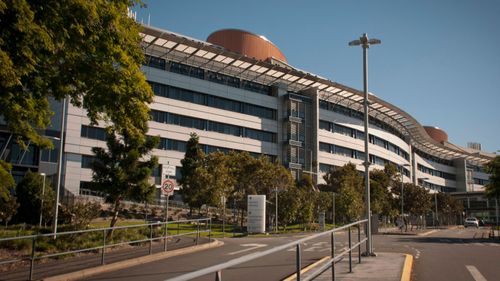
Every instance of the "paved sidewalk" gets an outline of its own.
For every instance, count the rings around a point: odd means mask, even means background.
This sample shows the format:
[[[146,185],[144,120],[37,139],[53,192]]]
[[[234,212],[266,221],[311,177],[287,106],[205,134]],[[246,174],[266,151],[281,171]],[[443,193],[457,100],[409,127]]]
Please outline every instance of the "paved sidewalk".
[[[412,261],[412,256],[400,253],[377,253],[377,257],[370,257],[362,258],[362,263],[359,264],[353,261],[353,272],[349,273],[348,259],[345,259],[341,262],[336,264],[335,273],[335,280],[348,281],[361,281],[365,280],[376,281],[391,281],[410,280]],[[313,280],[321,281],[332,280],[332,272],[330,267],[318,277]]]

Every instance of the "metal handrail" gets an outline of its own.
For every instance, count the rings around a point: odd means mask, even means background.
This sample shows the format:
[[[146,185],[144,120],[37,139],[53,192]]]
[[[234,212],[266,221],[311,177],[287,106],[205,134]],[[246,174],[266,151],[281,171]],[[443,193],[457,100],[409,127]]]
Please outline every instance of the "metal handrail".
[[[229,261],[192,272],[168,279],[165,281],[180,281],[189,280],[209,274],[216,273],[215,278],[217,280],[221,280],[222,270],[263,257],[289,248],[295,246],[297,247],[297,267],[300,268],[300,244],[313,239],[329,234],[333,237],[333,233],[348,229],[350,234],[350,228],[354,226],[358,226],[358,238],[359,236],[359,225],[367,222],[369,220],[366,219],[345,225],[341,227],[315,234],[283,245],[277,246],[267,250],[257,252],[240,257]],[[354,245],[359,248],[361,244],[367,240],[366,238]],[[300,269],[296,272],[297,276],[297,280],[300,280]],[[354,246],[350,246],[347,252],[351,252]],[[332,245],[332,249],[334,249],[334,245]],[[335,256],[332,260],[336,258]]]
[[[199,219],[183,220],[163,222],[155,222],[146,224],[142,224],[102,228],[83,230],[60,232],[56,233],[40,234],[0,238],[0,243],[3,242],[17,240],[32,240],[31,252],[28,256],[9,260],[0,261],[0,265],[18,262],[24,260],[30,260],[29,280],[33,280],[34,262],[35,260],[85,252],[100,250],[102,251],[101,257],[101,264],[104,264],[106,249],[119,245],[149,242],[150,246],[149,254],[152,254],[152,242],[158,240],[164,240],[164,251],[167,251],[167,238],[196,234],[196,244],[198,244],[198,240],[201,232],[208,232],[211,240],[211,218],[201,218]],[[102,232],[102,236],[101,245],[80,249],[72,250],[40,255],[36,256],[36,242],[38,238],[50,237],[56,239],[61,236],[88,233],[92,233],[93,232]],[[106,240],[107,232],[111,230],[115,231],[116,230],[136,228],[140,228],[145,227],[149,228],[149,233],[148,238],[143,239],[119,242],[108,244]],[[196,230],[185,233],[173,235],[168,235],[167,228],[169,224],[191,223],[196,222],[194,226]],[[165,232],[153,238],[153,227],[159,227],[165,229]],[[205,225],[205,229],[200,229],[200,224]]]

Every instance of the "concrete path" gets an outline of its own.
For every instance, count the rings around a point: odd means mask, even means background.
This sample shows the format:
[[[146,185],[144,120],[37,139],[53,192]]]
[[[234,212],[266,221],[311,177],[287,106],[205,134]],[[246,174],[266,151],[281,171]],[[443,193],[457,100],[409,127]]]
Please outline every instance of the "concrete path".
[[[349,273],[348,261],[345,259],[341,262],[336,264],[335,276],[335,280],[348,281],[354,280],[359,281],[367,280],[374,281],[391,281],[410,280],[412,257],[409,255],[397,253],[378,253],[376,257],[370,257],[362,258],[362,263],[360,264],[353,262],[353,272]],[[331,268],[324,272],[314,280],[322,281],[323,280],[332,280],[332,271]],[[403,276],[408,276],[408,278],[404,280]]]

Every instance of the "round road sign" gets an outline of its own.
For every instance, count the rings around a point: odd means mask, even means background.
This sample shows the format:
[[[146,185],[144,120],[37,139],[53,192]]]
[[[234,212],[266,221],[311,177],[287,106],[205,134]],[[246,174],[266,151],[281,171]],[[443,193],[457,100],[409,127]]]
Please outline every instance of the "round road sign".
[[[162,183],[161,188],[163,194],[166,195],[171,195],[174,193],[174,189],[175,185],[173,181],[169,179],[165,179]]]

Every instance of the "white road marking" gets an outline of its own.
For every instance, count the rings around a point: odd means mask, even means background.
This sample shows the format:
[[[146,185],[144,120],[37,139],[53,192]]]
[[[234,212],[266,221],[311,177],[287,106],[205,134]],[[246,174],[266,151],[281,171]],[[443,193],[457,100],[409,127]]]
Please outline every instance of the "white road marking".
[[[479,271],[475,266],[470,265],[466,265],[467,270],[468,270],[474,279],[476,281],[487,281],[487,280]]]
[[[266,244],[243,244],[239,246],[246,247],[250,247],[245,249],[233,252],[228,253],[228,255],[233,255],[241,253],[248,251],[249,251],[263,247],[265,247],[268,245]]]

